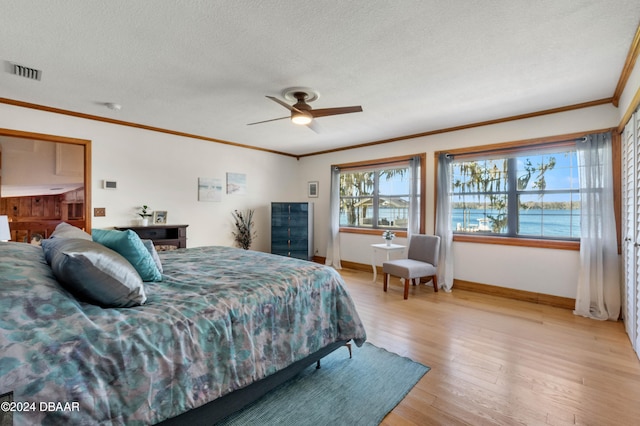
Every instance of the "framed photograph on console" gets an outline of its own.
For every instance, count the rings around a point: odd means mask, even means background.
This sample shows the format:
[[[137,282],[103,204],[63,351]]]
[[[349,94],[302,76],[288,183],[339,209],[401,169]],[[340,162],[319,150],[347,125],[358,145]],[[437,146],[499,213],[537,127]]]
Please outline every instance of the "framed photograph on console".
[[[167,211],[154,211],[153,214],[153,223],[156,224],[166,224],[167,222]]]

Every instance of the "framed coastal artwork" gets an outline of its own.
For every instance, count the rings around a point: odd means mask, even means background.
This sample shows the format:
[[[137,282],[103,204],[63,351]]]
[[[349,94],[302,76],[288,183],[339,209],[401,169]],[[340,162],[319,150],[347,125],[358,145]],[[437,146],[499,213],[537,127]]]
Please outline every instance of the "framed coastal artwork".
[[[206,178],[202,177],[198,179],[198,201],[205,202],[220,202],[222,198],[223,188],[223,184],[222,179],[218,178]]]
[[[246,174],[238,173],[229,173],[229,171],[226,175],[227,179],[227,194],[242,195],[246,194],[247,181]]]

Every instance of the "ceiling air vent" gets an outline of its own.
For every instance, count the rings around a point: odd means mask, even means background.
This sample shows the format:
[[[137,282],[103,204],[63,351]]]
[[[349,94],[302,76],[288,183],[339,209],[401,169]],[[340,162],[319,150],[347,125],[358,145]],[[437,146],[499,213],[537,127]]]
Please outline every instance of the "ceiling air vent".
[[[30,79],[41,81],[42,71],[37,69],[24,66],[16,64],[12,64],[13,70],[13,74]]]

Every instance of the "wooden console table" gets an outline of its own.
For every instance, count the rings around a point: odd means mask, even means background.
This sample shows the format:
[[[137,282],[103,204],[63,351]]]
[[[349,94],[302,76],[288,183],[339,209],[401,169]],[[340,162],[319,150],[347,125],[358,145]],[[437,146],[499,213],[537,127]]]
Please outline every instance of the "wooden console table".
[[[150,225],[148,226],[115,227],[115,229],[123,231],[129,229],[135,232],[143,239],[149,239],[153,241],[154,245],[159,246],[174,246],[178,248],[186,248],[187,232],[186,228],[190,225]]]

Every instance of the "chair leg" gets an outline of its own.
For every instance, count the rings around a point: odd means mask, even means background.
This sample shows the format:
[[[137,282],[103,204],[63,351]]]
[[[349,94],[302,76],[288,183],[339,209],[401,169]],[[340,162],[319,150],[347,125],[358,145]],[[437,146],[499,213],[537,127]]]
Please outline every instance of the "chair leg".
[[[388,275],[390,274],[384,273],[383,284],[383,288],[384,292],[387,292],[388,282]]]
[[[432,278],[434,290],[434,292],[438,292],[438,288],[437,277],[435,274]]]
[[[411,281],[413,286],[416,286],[416,278],[412,278]],[[418,279],[419,281],[419,278]]]
[[[405,279],[404,284],[404,298],[405,300],[408,299],[409,287],[409,283],[410,279]],[[412,278],[411,281],[413,281]]]

